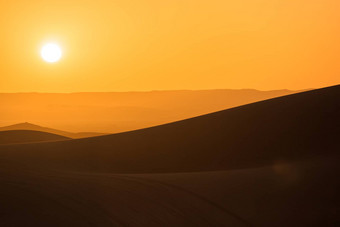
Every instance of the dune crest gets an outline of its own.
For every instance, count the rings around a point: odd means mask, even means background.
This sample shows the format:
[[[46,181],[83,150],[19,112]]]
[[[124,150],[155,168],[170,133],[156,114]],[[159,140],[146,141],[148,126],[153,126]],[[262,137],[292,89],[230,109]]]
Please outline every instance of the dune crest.
[[[9,146],[0,147],[4,153],[18,156],[17,161],[24,157],[34,163],[46,164],[51,168],[66,168],[78,170],[113,172],[168,172],[220,170],[249,167],[271,163],[275,161],[297,159],[308,156],[323,155],[335,152],[340,147],[337,141],[340,131],[339,123],[340,107],[340,86],[334,86],[300,93],[263,101],[189,119],[150,128],[123,133],[83,139],[40,144]],[[28,152],[34,148],[34,153]]]

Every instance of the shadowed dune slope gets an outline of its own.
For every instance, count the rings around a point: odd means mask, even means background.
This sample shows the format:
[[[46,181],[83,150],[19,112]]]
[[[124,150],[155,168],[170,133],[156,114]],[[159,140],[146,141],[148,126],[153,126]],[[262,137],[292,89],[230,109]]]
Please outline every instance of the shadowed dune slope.
[[[12,130],[10,131],[0,131],[0,144],[6,144],[27,143],[36,142],[51,141],[55,141],[66,140],[70,138],[54,134],[44,132],[27,130]]]
[[[210,172],[155,174],[100,174],[85,172],[67,172],[51,171],[34,166],[27,167],[21,166],[1,165],[0,174],[0,198],[1,202],[0,211],[0,226],[99,226],[164,226],[168,227],[179,226],[187,227],[208,226],[257,226],[261,227],[266,226],[336,226],[339,222],[339,176],[340,168],[338,164],[339,156],[332,155],[331,157],[311,159],[286,163],[278,163],[274,165],[257,168]]]
[[[279,161],[324,155],[328,155],[339,150],[340,146],[338,141],[340,133],[340,85],[272,99],[242,106],[194,118],[155,127],[119,134],[74,140],[37,144],[2,146],[0,156],[2,162],[44,166],[57,169],[112,172],[173,172],[223,170],[264,165]]]

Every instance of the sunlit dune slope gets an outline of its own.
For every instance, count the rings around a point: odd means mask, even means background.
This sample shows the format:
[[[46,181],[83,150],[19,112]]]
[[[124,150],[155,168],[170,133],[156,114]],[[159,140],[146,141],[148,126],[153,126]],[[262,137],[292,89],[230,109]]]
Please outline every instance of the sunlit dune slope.
[[[53,141],[57,141],[70,139],[67,137],[45,132],[26,130],[12,130],[10,131],[0,131],[0,144],[6,144],[27,143],[34,142]]]
[[[61,169],[112,172],[167,172],[223,170],[265,165],[274,162],[330,154],[339,150],[340,146],[338,142],[340,131],[340,85],[327,88],[304,92],[251,104],[198,117],[156,127],[119,134],[76,140],[37,144],[4,146],[0,147],[1,160],[5,162],[18,163],[23,162],[28,165],[34,165],[38,164],[50,168]]]

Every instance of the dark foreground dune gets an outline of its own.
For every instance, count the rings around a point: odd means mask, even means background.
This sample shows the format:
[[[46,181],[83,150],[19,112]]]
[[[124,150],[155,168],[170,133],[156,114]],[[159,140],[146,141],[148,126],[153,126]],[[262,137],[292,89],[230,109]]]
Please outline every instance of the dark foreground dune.
[[[225,171],[166,174],[123,174],[105,173],[97,174],[82,172],[50,172],[45,170],[21,169],[10,167],[2,167],[0,171],[0,183],[1,187],[0,226],[7,226],[269,226],[336,226],[339,222],[339,174],[338,155],[332,158],[308,160],[301,162],[282,163],[259,168]]]
[[[53,141],[57,141],[69,139],[68,137],[58,135],[44,132],[27,130],[12,130],[10,131],[0,131],[0,144],[8,144],[25,143],[36,142]]]
[[[340,95],[340,85],[256,103],[174,123],[137,131],[93,138],[54,142],[0,146],[0,226],[6,226],[334,226],[339,224],[339,179]]]

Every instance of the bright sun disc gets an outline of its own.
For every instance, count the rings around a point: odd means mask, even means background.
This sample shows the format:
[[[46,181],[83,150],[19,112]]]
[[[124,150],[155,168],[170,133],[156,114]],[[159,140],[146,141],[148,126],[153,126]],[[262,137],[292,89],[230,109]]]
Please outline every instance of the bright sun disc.
[[[51,43],[44,45],[42,49],[41,50],[41,56],[46,62],[53,63],[59,61],[62,55],[62,53],[61,48],[56,44]]]

